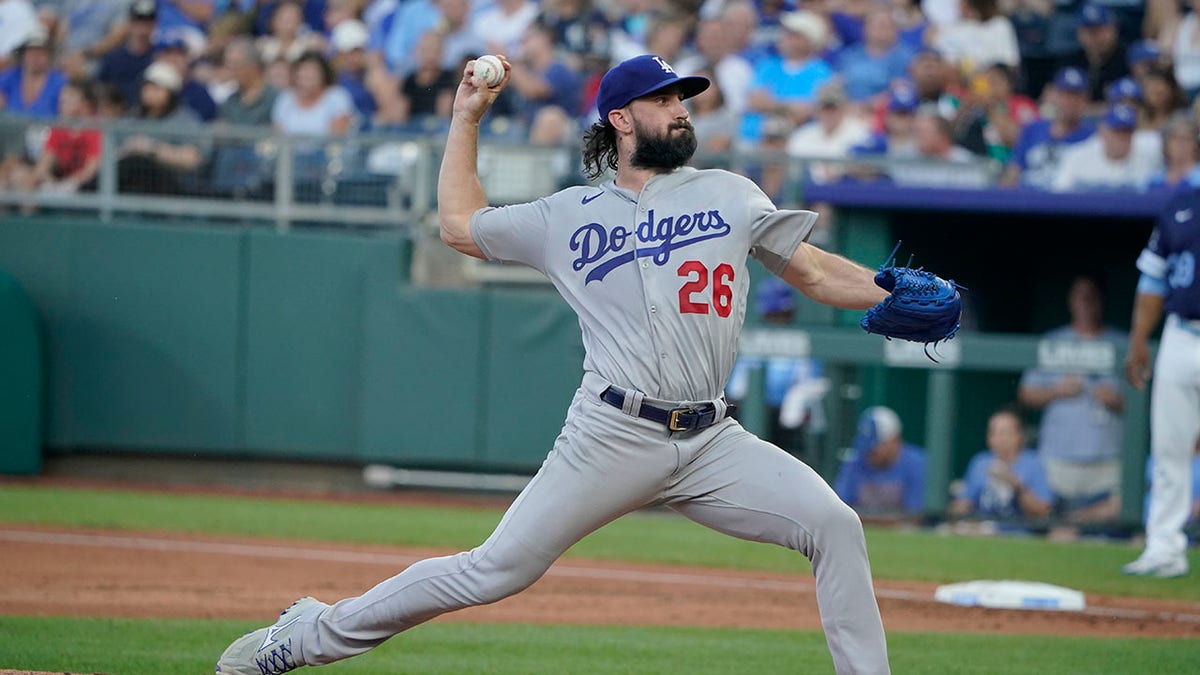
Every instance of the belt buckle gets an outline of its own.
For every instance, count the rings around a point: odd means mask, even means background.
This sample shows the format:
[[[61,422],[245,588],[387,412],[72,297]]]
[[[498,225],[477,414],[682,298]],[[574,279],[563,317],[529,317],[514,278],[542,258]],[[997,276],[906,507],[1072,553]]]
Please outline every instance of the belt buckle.
[[[669,410],[668,429],[673,432],[686,431],[689,429],[679,425],[679,416],[684,413],[695,413],[698,411],[693,407],[682,407]]]

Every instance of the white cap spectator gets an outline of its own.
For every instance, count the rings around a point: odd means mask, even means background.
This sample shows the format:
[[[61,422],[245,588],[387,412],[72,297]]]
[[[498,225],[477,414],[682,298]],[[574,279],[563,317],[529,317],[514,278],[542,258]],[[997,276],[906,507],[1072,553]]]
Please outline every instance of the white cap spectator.
[[[51,44],[51,39],[49,33],[42,24],[37,23],[29,32],[24,40],[20,45],[20,49],[29,48],[50,48]]]
[[[163,61],[156,61],[147,68],[143,76],[144,80],[162,87],[173,93],[177,93],[181,90],[183,82],[181,74],[177,71],[175,67]]]
[[[806,38],[817,52],[823,51],[828,37],[828,28],[824,19],[815,13],[810,11],[802,10],[784,13],[780,20],[780,25],[787,30],[800,34]]]
[[[369,34],[365,25],[360,21],[351,19],[340,22],[334,28],[331,35],[331,43],[336,53],[343,53],[366,47],[369,40]]]

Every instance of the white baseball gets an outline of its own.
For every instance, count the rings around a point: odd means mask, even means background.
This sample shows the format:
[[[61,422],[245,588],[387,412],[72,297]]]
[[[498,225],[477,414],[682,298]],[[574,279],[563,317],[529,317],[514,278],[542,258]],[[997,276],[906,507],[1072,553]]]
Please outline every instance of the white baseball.
[[[504,77],[504,68],[502,63],[496,55],[482,55],[474,61],[473,71],[474,77],[477,81],[482,82],[489,87],[494,87],[500,84]]]

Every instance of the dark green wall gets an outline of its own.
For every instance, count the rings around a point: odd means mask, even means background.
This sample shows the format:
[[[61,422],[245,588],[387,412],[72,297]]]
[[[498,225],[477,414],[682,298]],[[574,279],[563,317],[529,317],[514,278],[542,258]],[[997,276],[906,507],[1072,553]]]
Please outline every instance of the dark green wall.
[[[409,241],[401,236],[193,226],[182,227],[23,218],[0,222],[0,264],[25,286],[45,328],[48,397],[45,441],[50,447],[82,450],[107,448],[393,462],[411,465],[529,469],[537,467],[559,430],[561,415],[579,381],[582,355],[576,318],[551,290],[483,290],[470,292],[415,289],[408,285]]]

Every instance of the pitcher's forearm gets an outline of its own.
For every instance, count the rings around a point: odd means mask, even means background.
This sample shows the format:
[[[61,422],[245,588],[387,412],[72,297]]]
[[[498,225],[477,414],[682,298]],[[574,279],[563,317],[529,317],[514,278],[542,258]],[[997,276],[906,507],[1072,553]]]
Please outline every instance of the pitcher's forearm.
[[[783,274],[783,279],[814,300],[825,304],[844,309],[869,309],[889,295],[874,283],[875,272],[841,256],[824,251],[817,247],[801,243]]]
[[[1145,342],[1161,320],[1163,313],[1164,297],[1150,293],[1138,292],[1135,297],[1135,302],[1133,310],[1133,319],[1130,334],[1130,339]]]
[[[474,244],[469,230],[471,214],[489,205],[477,172],[479,124],[457,116],[452,119],[438,180],[438,214],[442,240],[455,249],[479,257],[473,250]]]

